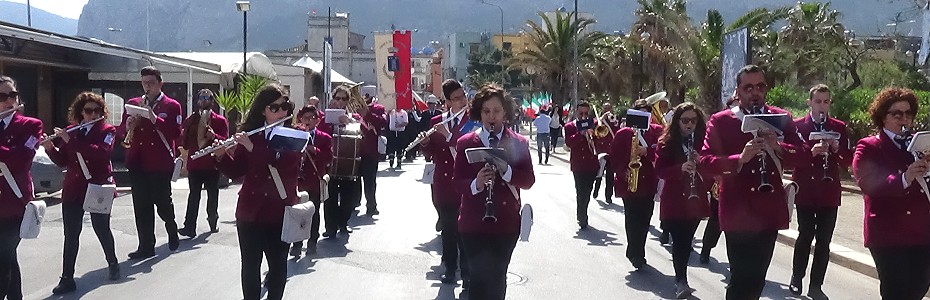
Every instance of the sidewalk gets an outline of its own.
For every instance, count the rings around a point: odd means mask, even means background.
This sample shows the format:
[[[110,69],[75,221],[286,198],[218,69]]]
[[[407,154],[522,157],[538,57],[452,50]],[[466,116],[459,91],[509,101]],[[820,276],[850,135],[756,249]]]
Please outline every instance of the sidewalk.
[[[867,248],[864,247],[862,234],[863,224],[863,201],[860,190],[853,182],[844,180],[841,184],[843,189],[842,204],[839,209],[833,238],[830,245],[831,253],[831,261],[859,273],[872,277],[877,278],[874,262]],[[796,218],[793,217],[789,229],[779,231],[778,241],[789,246],[793,247],[798,235]],[[559,147],[551,154],[551,158],[569,163],[569,154],[563,149],[564,139],[560,139]],[[529,140],[530,149],[532,153],[536,153],[537,148],[534,134],[531,138],[528,128],[524,126],[520,132]]]

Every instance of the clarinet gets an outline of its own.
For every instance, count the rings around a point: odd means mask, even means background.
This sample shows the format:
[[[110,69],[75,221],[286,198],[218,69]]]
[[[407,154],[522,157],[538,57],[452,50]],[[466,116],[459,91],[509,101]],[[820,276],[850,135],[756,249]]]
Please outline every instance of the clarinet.
[[[762,154],[759,159],[760,159],[760,165],[759,169],[760,177],[760,184],[757,189],[759,192],[768,193],[774,191],[774,187],[768,182],[766,166],[766,160],[767,156],[765,151],[763,150]],[[764,113],[764,108],[754,103],[753,108],[753,112]]]
[[[497,218],[495,214],[495,206],[493,200],[493,196],[494,182],[496,179],[496,175],[489,180],[485,183],[485,188],[487,192],[485,207],[486,206],[485,214],[482,219],[485,223],[493,223],[497,222]],[[497,171],[495,165],[489,160],[485,164],[486,167],[490,167],[496,174]],[[490,134],[494,134],[494,124],[491,124],[490,129]]]
[[[697,192],[696,178],[697,171],[695,170],[690,173],[690,193],[688,197],[689,200],[699,199],[700,197]],[[688,162],[694,162],[694,133],[692,132],[689,137],[690,138],[686,140],[686,144],[688,148]]]
[[[829,148],[824,154],[823,171],[822,181],[827,182],[831,182],[835,180],[828,174],[828,168],[830,152]],[[825,131],[826,121],[827,121],[825,113],[821,112],[819,113],[820,121],[820,131]],[[825,140],[821,140],[821,143],[826,146]]]

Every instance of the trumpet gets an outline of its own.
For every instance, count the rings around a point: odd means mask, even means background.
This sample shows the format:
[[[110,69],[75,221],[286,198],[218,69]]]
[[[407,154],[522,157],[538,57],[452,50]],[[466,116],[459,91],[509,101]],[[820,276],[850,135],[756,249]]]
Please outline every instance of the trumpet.
[[[697,191],[697,170],[691,172],[690,177],[690,193],[687,199],[699,199],[700,197]],[[686,146],[688,149],[688,162],[695,162],[694,137],[694,133],[692,132],[689,137],[686,141]]]
[[[485,187],[487,191],[486,202],[485,206],[486,206],[485,214],[482,219],[485,223],[493,223],[497,222],[497,218],[495,212],[495,206],[493,200],[493,196],[494,182],[496,179],[496,175],[489,180],[485,183]],[[494,164],[489,160],[484,165],[491,168],[496,174],[497,170]],[[490,132],[494,135],[494,124],[490,124]]]
[[[222,141],[219,145],[207,147],[199,150],[192,155],[190,159],[193,160],[210,154],[222,148],[227,149],[231,147],[236,144],[236,140],[235,135]],[[246,132],[245,135],[248,136],[254,135],[256,133],[261,132],[279,125],[289,120],[289,116],[275,122],[259,128]]]
[[[4,111],[0,112],[0,118],[4,118],[9,115],[20,109],[24,108],[24,105],[18,103],[11,107],[11,108]]]
[[[127,132],[122,144],[126,149],[130,148],[133,139],[135,128],[137,125],[138,120],[131,125],[133,126],[127,126]],[[148,97],[144,94],[141,98],[139,105],[144,108],[148,108],[147,103]],[[128,105],[130,104],[125,104]]]
[[[405,152],[409,151],[416,147],[419,144],[425,140],[432,134],[436,132],[435,128],[432,128],[427,131],[421,136],[419,136],[405,148]],[[457,118],[461,117],[468,108],[468,106],[465,106],[459,111],[447,118],[442,120],[439,124],[444,124],[449,122]]]
[[[828,172],[828,168],[830,152],[828,147],[828,151],[824,153],[823,172],[822,181],[827,182],[833,182],[834,178],[831,177]],[[820,121],[821,131],[825,131],[826,121],[827,121],[825,113],[821,112],[819,113]],[[826,144],[826,140],[820,140],[821,146],[830,147]]]
[[[634,129],[634,134],[632,138],[631,147],[630,161],[628,164],[629,171],[628,182],[628,191],[635,193],[638,189],[638,181],[640,168],[642,167],[641,157],[635,153],[640,149],[639,138],[640,140],[640,132],[638,129]]]
[[[77,130],[81,130],[84,128],[91,126],[97,122],[106,118],[102,116],[88,122],[78,125],[68,129],[60,134],[57,133],[49,136],[38,143],[40,144],[44,144],[49,141],[53,140],[60,137],[65,134],[68,134]]]

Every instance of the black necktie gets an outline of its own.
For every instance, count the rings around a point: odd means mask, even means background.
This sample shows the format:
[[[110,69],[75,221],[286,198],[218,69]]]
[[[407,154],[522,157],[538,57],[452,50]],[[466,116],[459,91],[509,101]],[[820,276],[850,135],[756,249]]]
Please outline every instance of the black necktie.
[[[899,136],[895,136],[894,140],[900,147],[900,149],[905,150],[907,150],[908,144],[909,141],[907,137]]]
[[[452,128],[458,127],[457,126],[459,122],[459,121],[458,117],[457,117],[453,119],[453,124]]]
[[[492,148],[497,148],[499,143],[499,140],[498,135],[492,132],[489,137],[489,146]]]
[[[6,127],[5,121],[1,120],[0,121],[0,133],[3,133],[5,131],[5,127]]]

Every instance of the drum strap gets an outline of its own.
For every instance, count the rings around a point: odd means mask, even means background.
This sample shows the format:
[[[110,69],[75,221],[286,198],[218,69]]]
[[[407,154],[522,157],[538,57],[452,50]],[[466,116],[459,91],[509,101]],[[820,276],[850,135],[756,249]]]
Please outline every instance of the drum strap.
[[[278,171],[274,166],[268,165],[269,171],[271,176],[273,180],[279,195],[281,199],[286,199],[287,196],[286,193],[282,180]]]

